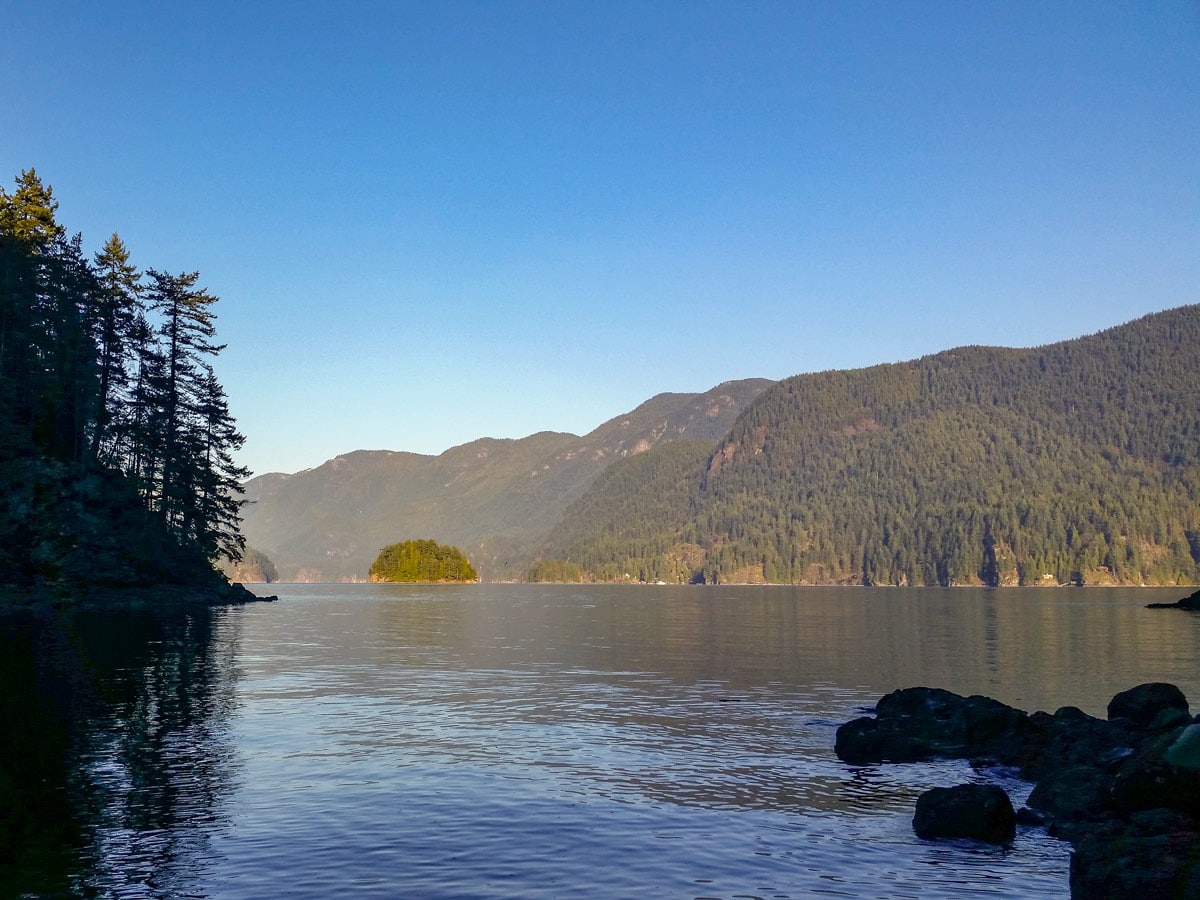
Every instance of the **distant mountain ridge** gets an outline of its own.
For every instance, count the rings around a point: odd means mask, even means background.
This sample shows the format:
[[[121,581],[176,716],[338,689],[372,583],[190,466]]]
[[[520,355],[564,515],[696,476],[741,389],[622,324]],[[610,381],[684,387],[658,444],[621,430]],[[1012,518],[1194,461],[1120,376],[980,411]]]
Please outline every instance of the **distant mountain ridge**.
[[[519,439],[482,438],[433,456],[405,452],[360,450],[341,455],[313,469],[293,474],[269,473],[247,481],[243,531],[250,545],[262,551],[275,564],[280,580],[322,581],[363,580],[380,548],[400,540],[426,538],[460,547],[485,580],[523,579],[528,562],[560,515],[612,461],[646,452],[663,443],[689,438],[713,444],[727,434],[738,414],[773,382],[759,378],[724,383],[704,393],[666,393],[657,395],[630,412],[606,422],[583,437],[546,431]]]
[[[797,376],[777,383],[749,405],[715,449],[681,442],[610,466],[553,527],[538,557],[597,580],[954,585],[1197,583],[1200,579],[1200,305],[1155,314],[1090,336],[1031,349],[963,347],[909,362]]]
[[[521,580],[534,568],[550,577],[653,582],[948,585],[1167,584],[1200,583],[1200,305],[1155,314],[1088,336],[1035,348],[961,347],[907,362],[795,376],[780,382],[729,382],[703,394],[661,394],[583,437],[546,432],[518,440],[481,439],[432,457],[386,451],[356,451],[297,475],[264,475],[247,483],[246,539],[274,560],[282,580],[361,579],[379,546],[422,536],[461,547],[486,580]]]

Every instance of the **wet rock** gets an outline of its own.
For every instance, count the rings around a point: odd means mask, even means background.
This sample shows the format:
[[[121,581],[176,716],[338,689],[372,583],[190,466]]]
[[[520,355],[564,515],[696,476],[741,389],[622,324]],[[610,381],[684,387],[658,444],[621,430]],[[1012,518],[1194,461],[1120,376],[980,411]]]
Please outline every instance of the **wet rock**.
[[[992,757],[1004,762],[1012,762],[1024,742],[1020,732],[1025,724],[1026,714],[991,698],[980,696],[964,697],[939,688],[917,687],[896,691],[883,697],[876,706],[876,716],[853,720],[838,728],[834,750],[839,758],[852,764],[923,761],[935,758]]]
[[[1154,609],[1172,608],[1193,611],[1200,611],[1200,590],[1173,603],[1155,603],[1147,604],[1147,608]]]
[[[1046,817],[1037,811],[1025,805],[1016,811],[1016,823],[1022,826],[1041,827],[1047,824]]]
[[[1113,783],[1111,793],[1116,808],[1125,812],[1160,809],[1174,810],[1200,817],[1200,725],[1192,725],[1163,733],[1151,741],[1121,766]]]
[[[1192,718],[1188,709],[1168,708],[1160,711],[1148,727],[1150,731],[1168,730],[1184,726],[1192,723]]]
[[[1060,769],[1038,782],[1028,798],[1027,805],[1033,809],[1047,814],[1056,822],[1098,821],[1110,814],[1112,809],[1110,793],[1113,777],[1095,766],[1077,765]]]
[[[1076,840],[1070,864],[1071,897],[1091,900],[1117,900],[1200,897],[1200,837],[1189,818],[1178,815],[1163,815],[1157,812],[1132,817],[1128,822],[1115,822],[1107,829],[1097,829]]]
[[[1064,707],[1054,713],[1036,712],[1029,715],[1022,742],[1016,754],[1022,777],[1034,781],[1044,780],[1058,770],[1079,765],[1105,765],[1129,755],[1129,733],[1123,722],[1111,722],[1093,717],[1074,707]]]
[[[932,788],[918,798],[913,823],[914,830],[919,837],[926,839],[949,838],[967,838],[1007,846],[1011,845],[1015,836],[1016,814],[1008,795],[1002,788],[994,785],[966,784],[948,788]]]
[[[1022,824],[1045,822],[1049,833],[1074,844],[1071,873],[1072,897],[1086,898],[1200,897],[1200,720],[1192,721],[1184,694],[1174,685],[1150,682],[1117,694],[1108,705],[1108,719],[1098,719],[1072,706],[1029,715],[986,697],[964,697],[936,688],[912,688],[886,695],[876,706],[876,717],[853,720],[838,730],[837,753],[844,761],[861,763],[954,757],[1018,767],[1021,777],[1037,782],[1021,815]],[[968,837],[1008,845],[1017,819],[1003,790],[997,786],[969,785],[930,791],[920,797],[912,827],[923,837]],[[1004,795],[995,824],[988,819],[988,802],[997,802]],[[993,801],[980,792],[990,787]]]
[[[1185,727],[1167,749],[1164,754],[1164,760],[1169,764],[1178,769],[1194,772],[1200,772],[1200,725],[1194,724]]]
[[[1176,685],[1155,682],[1143,684],[1117,694],[1108,704],[1107,711],[1109,720],[1121,718],[1129,719],[1137,728],[1150,728],[1160,714],[1172,710],[1179,710],[1188,716],[1188,705],[1185,697]]]

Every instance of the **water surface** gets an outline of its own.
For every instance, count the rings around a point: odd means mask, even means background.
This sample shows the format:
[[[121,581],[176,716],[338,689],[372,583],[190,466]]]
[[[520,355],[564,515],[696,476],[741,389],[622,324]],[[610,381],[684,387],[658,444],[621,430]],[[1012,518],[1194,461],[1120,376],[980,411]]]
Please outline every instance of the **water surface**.
[[[893,688],[923,684],[988,695],[1028,710],[1075,705],[1100,716],[1112,694],[1142,681],[1167,680],[1200,698],[1200,616],[1142,608],[1181,591],[1070,590],[1035,591],[652,587],[275,585],[281,602],[221,610],[206,619],[122,629],[124,648],[101,638],[98,624],[71,622],[52,643],[60,657],[82,652],[68,686],[42,691],[73,698],[75,728],[62,740],[66,805],[84,810],[77,827],[27,853],[64,857],[40,868],[60,876],[24,889],[136,897],[772,897],[1066,897],[1069,848],[1037,830],[1021,830],[1011,852],[959,842],[920,842],[911,831],[912,806],[922,789],[969,780],[1000,781],[1020,804],[1031,787],[1002,772],[972,770],[965,762],[849,767],[833,756],[834,730]]]

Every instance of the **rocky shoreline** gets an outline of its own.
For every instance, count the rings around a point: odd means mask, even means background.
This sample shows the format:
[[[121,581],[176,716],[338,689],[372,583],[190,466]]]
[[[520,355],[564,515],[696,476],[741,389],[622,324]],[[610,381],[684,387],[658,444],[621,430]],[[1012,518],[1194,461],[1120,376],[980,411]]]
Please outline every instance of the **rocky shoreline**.
[[[1017,822],[1046,826],[1048,833],[1073,844],[1070,872],[1071,896],[1091,900],[1200,897],[1200,717],[1193,719],[1182,691],[1172,684],[1149,682],[1116,695],[1108,705],[1107,719],[1095,718],[1074,707],[1030,714],[984,696],[964,697],[939,688],[917,687],[892,692],[878,702],[874,716],[855,719],[838,728],[835,750],[839,758],[851,765],[928,761],[937,758],[963,758],[978,767],[1001,766],[1016,768],[1023,778],[1036,783],[1025,808],[1016,812],[1001,788],[977,784],[929,791],[919,799],[913,825],[921,837],[968,837],[1010,846]]]

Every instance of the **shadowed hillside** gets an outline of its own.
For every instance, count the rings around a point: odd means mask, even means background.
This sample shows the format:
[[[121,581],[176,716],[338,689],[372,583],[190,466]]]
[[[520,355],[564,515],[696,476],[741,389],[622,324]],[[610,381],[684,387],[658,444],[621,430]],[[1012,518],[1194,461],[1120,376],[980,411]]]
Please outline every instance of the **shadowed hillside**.
[[[339,456],[315,468],[291,475],[272,473],[252,479],[246,485],[243,531],[251,545],[262,550],[275,564],[281,580],[365,580],[369,566],[384,545],[422,536],[460,547],[485,581],[523,577],[528,560],[567,506],[613,461],[647,452],[658,445],[688,437],[709,442],[710,447],[727,433],[739,412],[772,383],[759,379],[724,383],[703,394],[663,393],[583,436],[545,432],[517,440],[480,439],[433,456],[387,451],[358,451]]]

